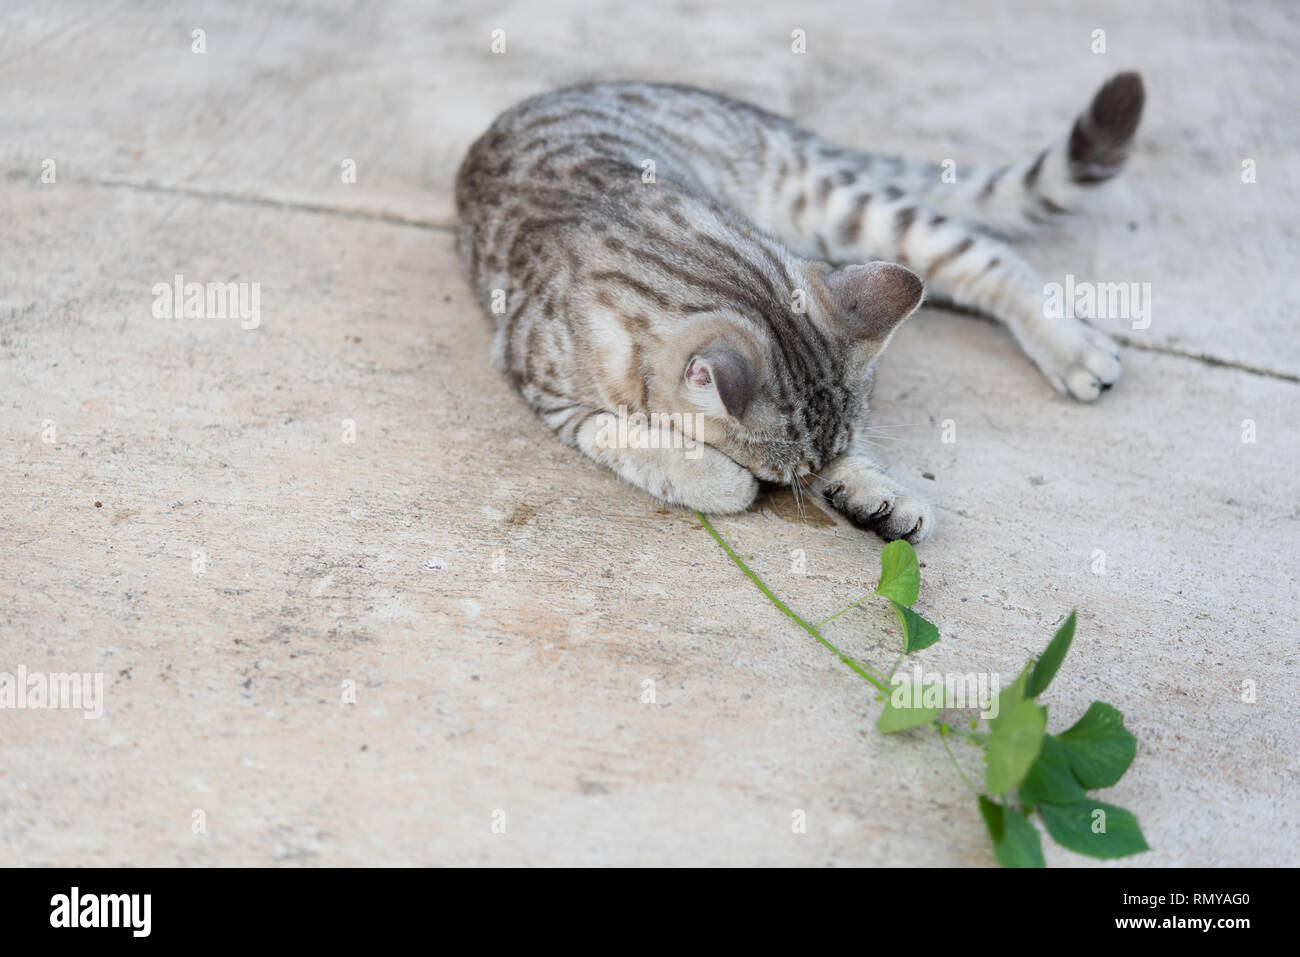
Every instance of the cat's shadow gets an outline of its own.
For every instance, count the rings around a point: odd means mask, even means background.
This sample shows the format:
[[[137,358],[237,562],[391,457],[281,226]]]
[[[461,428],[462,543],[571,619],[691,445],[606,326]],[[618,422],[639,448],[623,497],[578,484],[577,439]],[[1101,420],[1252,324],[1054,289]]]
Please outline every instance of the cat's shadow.
[[[803,493],[798,501],[789,487],[771,486],[762,489],[751,509],[765,513],[789,523],[818,527],[835,527],[838,523],[816,502],[812,500],[811,493]]]

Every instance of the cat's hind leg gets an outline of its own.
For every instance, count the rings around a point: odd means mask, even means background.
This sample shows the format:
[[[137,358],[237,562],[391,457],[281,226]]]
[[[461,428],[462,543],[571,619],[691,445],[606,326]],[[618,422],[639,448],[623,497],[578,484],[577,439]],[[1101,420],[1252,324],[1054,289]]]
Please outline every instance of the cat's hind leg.
[[[1010,245],[922,204],[911,194],[892,186],[879,189],[855,184],[836,187],[814,208],[803,207],[790,212],[803,234],[797,251],[841,264],[883,259],[897,262],[915,271],[927,283],[927,297],[983,313],[1001,321],[1054,388],[1083,401],[1093,401],[1117,380],[1121,370],[1118,347],[1108,336],[1078,318],[1049,311],[1044,282],[1033,267]]]
[[[808,132],[769,121],[763,127],[774,172],[750,186],[719,184],[719,193],[802,256],[844,264],[886,259],[906,265],[926,279],[929,297],[981,312],[1001,321],[1055,389],[1084,401],[1095,400],[1120,374],[1119,350],[1111,339],[1082,320],[1049,312],[1043,279],[1010,245],[985,230],[1018,233],[1076,209],[1093,188],[1120,172],[1140,120],[1145,97],[1141,79],[1136,73],[1121,73],[1105,83],[1062,140],[1021,163],[977,171],[952,184],[944,182],[940,165],[879,156],[838,146]]]
[[[981,312],[1003,322],[1023,350],[1054,388],[1081,401],[1092,401],[1116,382],[1122,372],[1118,346],[1106,334],[1076,317],[1051,310],[1043,281],[1032,267],[1011,246],[919,207],[901,206],[895,213],[895,254],[926,280],[928,298]],[[913,214],[920,222],[904,228]]]

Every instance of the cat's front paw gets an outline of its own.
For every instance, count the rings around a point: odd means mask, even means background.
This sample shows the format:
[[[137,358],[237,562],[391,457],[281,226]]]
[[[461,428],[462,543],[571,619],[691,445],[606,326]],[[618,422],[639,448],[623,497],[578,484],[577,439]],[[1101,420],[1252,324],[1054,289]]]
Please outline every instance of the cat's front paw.
[[[714,454],[703,466],[685,459],[685,466],[679,469],[676,479],[668,482],[661,497],[668,501],[708,514],[736,514],[749,509],[757,496],[759,484],[750,472],[714,450],[710,449]]]
[[[1076,318],[1066,317],[1055,321],[1048,334],[1043,350],[1035,358],[1040,369],[1054,388],[1081,401],[1094,401],[1118,380],[1121,370],[1119,346],[1103,332]]]
[[[858,527],[875,532],[888,541],[903,539],[915,544],[927,539],[934,530],[935,520],[932,508],[925,502],[909,493],[878,472],[862,471],[856,477],[836,480],[827,485],[822,494],[826,501]]]

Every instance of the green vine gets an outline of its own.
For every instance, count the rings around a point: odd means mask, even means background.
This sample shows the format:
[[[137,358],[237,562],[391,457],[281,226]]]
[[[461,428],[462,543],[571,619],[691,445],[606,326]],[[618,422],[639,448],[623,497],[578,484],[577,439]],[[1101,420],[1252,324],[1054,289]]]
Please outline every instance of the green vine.
[[[926,727],[937,734],[960,779],[975,797],[997,859],[1003,866],[1040,867],[1045,865],[1039,833],[1031,818],[1036,810],[1050,836],[1061,846],[1084,855],[1106,859],[1126,857],[1149,849],[1135,817],[1124,809],[1096,800],[1087,792],[1116,785],[1135,757],[1137,740],[1124,726],[1122,713],[1110,705],[1096,700],[1073,726],[1054,735],[1046,731],[1048,708],[1036,701],[1053,679],[1073,641],[1077,617],[1072,610],[1039,658],[1029,661],[1014,682],[983,702],[981,718],[971,718],[968,731],[941,720],[941,712],[952,707],[953,689],[947,683],[925,682],[916,687],[895,674],[902,655],[886,675],[844,653],[821,633],[820,628],[877,595],[889,601],[902,633],[903,655],[928,647],[939,639],[939,628],[911,608],[919,595],[920,575],[915,552],[906,541],[890,542],[881,553],[881,576],[874,591],[814,625],[787,606],[748,567],[702,513],[697,513],[704,528],[768,600],[875,689],[877,699],[885,702],[876,727],[885,734]],[[984,790],[977,788],[963,770],[948,742],[954,734],[983,752]]]

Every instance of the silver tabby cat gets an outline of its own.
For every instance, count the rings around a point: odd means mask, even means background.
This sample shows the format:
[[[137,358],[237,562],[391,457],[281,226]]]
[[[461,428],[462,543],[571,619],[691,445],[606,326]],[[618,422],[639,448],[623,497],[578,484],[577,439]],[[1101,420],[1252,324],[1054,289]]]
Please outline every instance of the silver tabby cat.
[[[500,116],[470,150],[458,173],[459,246],[472,286],[494,321],[493,361],[560,438],[661,500],[710,513],[742,512],[754,501],[760,480],[808,489],[855,524],[891,539],[924,540],[935,527],[931,507],[892,480],[869,452],[865,432],[873,365],[899,324],[929,295],[1000,319],[1056,390],[1091,401],[1120,376],[1117,346],[1079,319],[1046,317],[1040,278],[1006,240],[1077,209],[1092,189],[1120,171],[1140,118],[1145,95],[1139,75],[1123,72],[1107,82],[1061,141],[1020,163],[966,172],[957,183],[945,182],[940,166],[841,147],[755,106],[691,87],[637,83],[590,84],[530,98]],[[632,440],[610,441],[618,416],[633,420]]]

